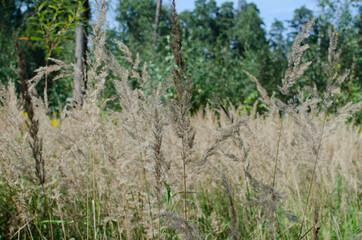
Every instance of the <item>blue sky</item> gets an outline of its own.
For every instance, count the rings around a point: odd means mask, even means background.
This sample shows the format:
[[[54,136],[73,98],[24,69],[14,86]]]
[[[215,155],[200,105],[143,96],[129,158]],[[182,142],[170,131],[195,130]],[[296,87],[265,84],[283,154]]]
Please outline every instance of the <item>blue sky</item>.
[[[268,29],[274,20],[274,19],[283,20],[290,20],[293,16],[293,11],[297,8],[299,8],[304,5],[308,8],[312,10],[316,13],[317,11],[317,0],[247,0],[247,4],[248,3],[252,2],[256,4],[260,11],[260,15]],[[194,9],[194,0],[176,0],[176,8],[178,12],[186,10],[190,10]],[[234,8],[236,8],[239,0],[216,0],[218,6],[225,2],[230,1],[234,2]],[[165,1],[167,4],[167,0]]]
[[[293,11],[297,8],[299,8],[304,5],[308,8],[314,11],[315,14],[318,13],[317,4],[317,0],[247,0],[248,3],[252,2],[256,4],[260,11],[260,15],[266,25],[266,29],[269,29],[270,26],[275,19],[282,20],[290,20],[293,16]],[[194,10],[194,0],[176,0],[176,6],[177,12],[181,12],[185,10]],[[114,10],[119,0],[111,0],[111,8],[107,15],[107,19],[112,27],[116,26],[114,21],[115,17],[115,13]],[[238,0],[216,0],[219,7],[223,2],[230,1],[234,2],[234,8],[236,8]],[[171,4],[171,0],[163,0],[163,4]]]

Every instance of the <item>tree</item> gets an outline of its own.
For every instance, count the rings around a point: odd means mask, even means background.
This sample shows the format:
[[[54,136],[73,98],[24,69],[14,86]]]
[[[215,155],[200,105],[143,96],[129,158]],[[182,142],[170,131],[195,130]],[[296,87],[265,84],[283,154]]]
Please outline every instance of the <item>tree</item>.
[[[236,17],[234,31],[234,39],[235,45],[234,47],[238,52],[241,56],[245,56],[245,50],[257,51],[261,49],[266,46],[267,46],[266,35],[265,31],[262,27],[264,24],[262,20],[259,15],[259,10],[254,3],[250,3],[242,5],[241,9],[236,11]]]
[[[216,20],[218,31],[218,39],[222,41],[223,44],[225,44],[229,45],[232,39],[232,30],[234,22],[234,18],[235,16],[232,2],[225,2],[219,8],[217,13]]]
[[[160,11],[162,3],[162,0],[157,0],[156,11],[155,22],[155,26],[153,42],[153,47],[155,47],[157,39],[159,23],[159,19]]]
[[[307,6],[301,6],[303,7],[294,10],[294,12],[293,19],[289,21],[289,27],[293,29],[288,35],[289,38],[291,43],[295,37],[299,32],[302,27],[309,21],[314,17],[313,11],[307,8],[305,7]]]
[[[362,7],[359,0],[319,0],[318,3],[321,14],[319,19],[324,28],[323,36],[328,34],[328,28],[335,27],[338,35],[338,40],[341,51],[340,62],[339,67],[342,69],[350,69],[351,71],[348,80],[341,86],[342,92],[347,92],[350,94],[340,94],[338,101],[340,105],[345,105],[348,101],[357,102],[362,100],[362,75],[360,70],[362,66],[362,52],[360,47],[362,42],[362,29],[361,25],[362,21]],[[356,116],[356,122],[362,122],[362,109]]]
[[[88,0],[84,0],[83,7],[84,11],[80,12],[80,19],[77,24],[75,32],[75,49],[76,65],[76,69],[74,79],[74,99],[77,104],[82,104],[83,100],[82,95],[83,95],[82,88],[86,88],[86,80],[84,75],[83,70],[86,64],[86,56],[88,32],[88,25],[90,18],[90,13],[89,2]]]
[[[123,42],[129,47],[132,52],[138,52],[142,56],[151,55],[152,45],[153,29],[152,24],[148,24],[154,21],[155,17],[155,4],[153,0],[136,1],[134,0],[122,0],[117,10],[118,15],[116,18],[120,25],[120,34],[119,39]]]
[[[284,33],[286,29],[284,26],[283,22],[279,21],[280,20],[276,20],[272,23],[271,28],[271,29],[269,33],[270,39],[269,37],[269,42],[272,49],[275,50],[279,49],[283,51],[284,52],[285,45],[286,43],[284,37]]]
[[[155,22],[156,18],[156,2],[153,0],[146,0],[142,1],[134,0],[121,0],[116,10],[117,12],[116,21],[118,21],[120,26],[116,38],[126,44],[132,53],[138,53],[145,61],[149,60],[153,62],[159,56],[154,56],[159,54],[166,54],[166,50],[164,48],[167,44],[166,38],[171,30],[170,29],[170,12],[160,3],[159,16],[157,34],[157,41],[154,43],[155,30],[154,25],[149,23]],[[157,51],[154,50],[157,48]]]
[[[236,54],[240,56],[243,63],[243,69],[256,75],[257,78],[261,81],[264,86],[272,86],[273,82],[271,79],[271,58],[268,43],[266,39],[266,33],[263,27],[264,24],[259,15],[259,10],[254,3],[245,3],[241,5],[241,9],[236,10],[235,25],[233,31],[233,48]],[[243,80],[245,80],[244,86],[249,89],[252,83],[250,82],[249,78],[243,75]],[[244,96],[247,97],[253,91],[249,90],[244,92]]]
[[[28,16],[33,14],[32,8],[26,8],[25,10],[21,10],[21,7],[24,6],[31,5],[30,0],[2,0],[0,3],[0,50],[0,82],[5,83],[10,79],[16,78],[16,74],[9,66],[15,66],[17,63],[15,51],[15,47],[13,41],[13,35],[24,32],[26,20]]]
[[[74,0],[48,0],[44,1],[34,0],[36,7],[36,15],[30,18],[29,20],[31,24],[36,30],[35,34],[29,38],[30,40],[39,41],[46,51],[45,66],[49,66],[49,58],[58,53],[64,50],[64,43],[71,39],[72,34],[71,34],[79,17],[79,12],[81,12],[81,1],[77,9],[74,5]],[[45,72],[44,89],[44,102],[47,109],[48,107],[48,74]]]
[[[276,80],[276,84],[279,78],[279,81],[284,76],[284,72],[287,66],[287,42],[284,36],[286,29],[284,26],[283,22],[279,21],[280,20],[275,20],[272,24],[269,33],[269,41],[270,49],[272,57],[273,64],[272,74],[271,74]]]

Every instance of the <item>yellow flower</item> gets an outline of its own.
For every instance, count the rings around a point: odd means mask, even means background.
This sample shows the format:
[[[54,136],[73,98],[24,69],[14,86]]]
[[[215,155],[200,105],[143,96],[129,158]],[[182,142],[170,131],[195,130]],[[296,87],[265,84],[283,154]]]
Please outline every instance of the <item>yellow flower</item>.
[[[200,93],[202,92],[202,89],[198,89],[197,92]]]
[[[56,125],[57,125],[58,121],[57,119],[53,119],[55,120],[50,120],[51,123],[54,128]]]

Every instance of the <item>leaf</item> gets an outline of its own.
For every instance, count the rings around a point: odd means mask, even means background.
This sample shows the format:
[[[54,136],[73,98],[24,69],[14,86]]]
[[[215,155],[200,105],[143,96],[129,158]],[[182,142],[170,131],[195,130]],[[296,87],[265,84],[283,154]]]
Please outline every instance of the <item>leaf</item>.
[[[65,23],[63,22],[58,22],[54,24],[53,27],[55,29],[59,26]]]
[[[40,37],[31,36],[30,39],[30,40],[35,41],[40,41],[44,42],[44,39]]]
[[[56,11],[59,9],[55,6],[51,5],[48,7],[51,8],[55,10]]]
[[[42,34],[40,35],[45,35],[44,31],[40,29],[39,29],[35,32]]]
[[[168,185],[166,181],[164,181],[164,184],[166,188],[165,198],[167,203],[170,201],[171,197],[171,188],[169,184]]]
[[[56,223],[61,224],[62,222],[67,223],[71,221],[67,220],[62,220],[64,221],[60,220],[42,220],[44,221],[40,221],[40,223]]]
[[[38,10],[38,11],[42,11],[41,10],[47,2],[48,1],[44,1],[43,3],[39,5]]]
[[[41,14],[40,18],[40,22],[43,22],[44,20],[44,14]]]

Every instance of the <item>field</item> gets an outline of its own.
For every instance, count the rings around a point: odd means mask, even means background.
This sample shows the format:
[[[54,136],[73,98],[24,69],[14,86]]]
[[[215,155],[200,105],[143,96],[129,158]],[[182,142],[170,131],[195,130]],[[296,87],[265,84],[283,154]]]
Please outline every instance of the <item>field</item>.
[[[312,85],[305,93],[297,88],[297,80],[311,63],[303,61],[303,53],[309,46],[304,43],[315,20],[310,21],[296,37],[289,58],[289,67],[280,85],[284,99],[271,97],[251,73],[247,73],[256,84],[264,110],[260,111],[258,102],[251,108],[224,106],[223,101],[214,96],[219,105],[218,109],[205,108],[191,115],[192,79],[186,73],[177,18],[175,11],[172,20],[172,39],[171,48],[175,61],[168,79],[160,83],[148,76],[146,66],[139,66],[139,57],[131,53],[123,43],[117,42],[129,66],[120,66],[111,53],[105,50],[104,9],[99,8],[98,22],[93,25],[92,49],[87,72],[88,83],[82,104],[75,103],[63,109],[56,118],[49,116],[47,107],[34,91],[34,84],[46,74],[53,72],[70,76],[76,70],[60,61],[53,59],[54,65],[39,69],[38,75],[29,81],[24,78],[21,52],[18,48],[19,77],[24,93],[18,97],[13,83],[1,87],[0,140],[0,239],[362,239],[361,207],[362,150],[361,127],[348,120],[353,111],[361,109],[361,102],[334,109],[334,95],[349,73],[337,67],[339,57],[336,33],[330,29],[329,61],[323,66],[328,78],[327,86],[320,95]],[[104,99],[102,94],[106,81],[112,81],[117,92],[113,99]],[[113,111],[107,107],[107,102],[117,100],[123,110]],[[137,87],[131,86],[130,79],[137,80]]]

